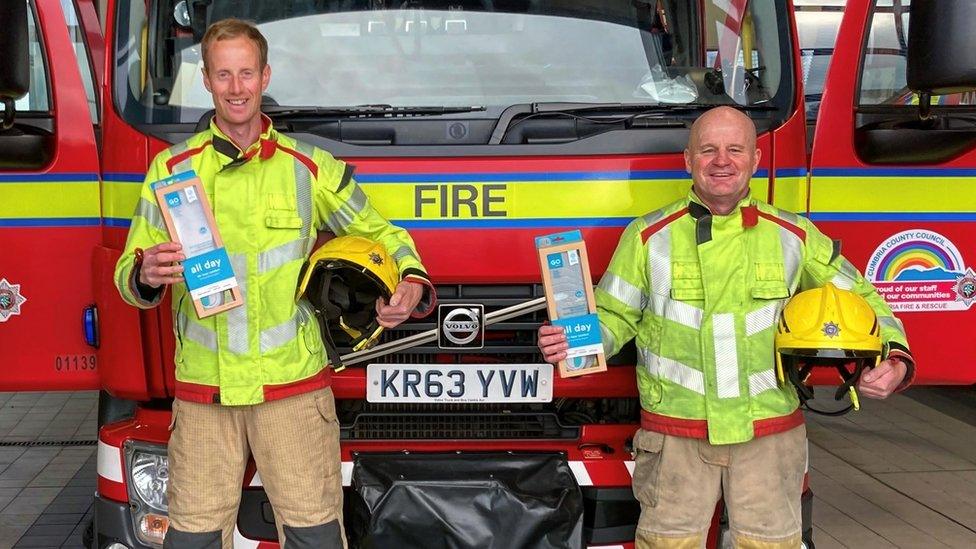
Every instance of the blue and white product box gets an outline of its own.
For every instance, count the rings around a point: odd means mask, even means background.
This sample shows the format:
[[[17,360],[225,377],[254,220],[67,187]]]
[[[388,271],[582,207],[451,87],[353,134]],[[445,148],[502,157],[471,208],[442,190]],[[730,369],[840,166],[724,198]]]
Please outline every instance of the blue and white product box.
[[[152,188],[156,195],[171,239],[181,244],[185,255],[183,276],[198,314],[202,318],[234,307],[243,303],[238,284],[227,252],[223,245],[216,227],[216,223],[201,182],[190,170],[153,183]]]
[[[569,346],[566,359],[559,364],[562,378],[606,370],[606,365],[585,245],[579,230],[538,237],[534,240],[539,256],[551,325],[563,327]]]

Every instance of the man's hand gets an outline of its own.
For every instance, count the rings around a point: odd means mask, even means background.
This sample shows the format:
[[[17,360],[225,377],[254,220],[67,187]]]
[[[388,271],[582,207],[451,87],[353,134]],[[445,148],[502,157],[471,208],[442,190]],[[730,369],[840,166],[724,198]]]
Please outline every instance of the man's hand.
[[[386,328],[394,328],[408,318],[415,309],[423,296],[424,284],[405,280],[399,282],[388,304],[382,296],[377,299],[376,306],[378,324]]]
[[[139,275],[139,283],[154,288],[158,288],[163,285],[172,284],[183,281],[183,265],[173,264],[186,258],[181,252],[181,245],[173,242],[159,244],[143,251],[143,260]]]
[[[870,398],[883,399],[889,396],[902,382],[907,372],[907,365],[901,360],[897,358],[892,358],[881,362],[876,368],[868,368],[863,371],[857,385],[857,389],[860,394]]]
[[[558,326],[547,325],[543,325],[539,327],[538,336],[538,346],[546,362],[555,364],[562,360],[566,359],[566,351],[569,346],[563,328]]]

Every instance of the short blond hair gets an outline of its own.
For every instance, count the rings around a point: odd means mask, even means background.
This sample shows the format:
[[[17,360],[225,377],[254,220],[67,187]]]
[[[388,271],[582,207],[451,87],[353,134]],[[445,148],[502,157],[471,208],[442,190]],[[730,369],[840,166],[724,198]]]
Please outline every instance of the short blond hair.
[[[242,36],[248,38],[256,44],[259,50],[260,66],[262,70],[267,64],[268,46],[267,41],[253,22],[235,18],[226,18],[211,24],[208,28],[201,41],[201,49],[205,71],[207,67],[207,55],[212,44],[218,41],[237,38]]]

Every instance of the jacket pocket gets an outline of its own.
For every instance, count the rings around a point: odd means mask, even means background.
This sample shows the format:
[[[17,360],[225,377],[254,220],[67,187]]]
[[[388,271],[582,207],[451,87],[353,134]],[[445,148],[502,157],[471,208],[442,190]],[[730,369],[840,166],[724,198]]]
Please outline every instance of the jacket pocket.
[[[656,507],[658,498],[658,489],[660,474],[663,448],[665,443],[665,434],[641,429],[636,432],[633,441],[635,466],[632,483],[632,488],[635,496],[642,505],[648,507]]]
[[[175,427],[177,422],[178,410],[178,400],[174,399],[172,403],[171,414],[171,420],[168,429],[171,433]]]
[[[267,228],[284,229],[300,229],[302,226],[302,219],[292,212],[283,212],[271,211],[266,214],[265,219],[265,224]]]
[[[338,423],[337,415],[334,398],[330,388],[327,388],[314,396],[315,404],[318,411],[322,418],[328,422]]]
[[[298,301],[296,306],[298,311],[299,331],[307,350],[314,356],[319,355],[323,350],[323,344],[319,330],[319,325],[312,309],[311,305],[303,299]]]
[[[785,299],[789,297],[789,288],[786,286],[784,264],[780,262],[761,262],[755,264],[755,280],[750,290],[750,294],[752,298],[757,299],[769,300],[774,299]]]
[[[676,300],[687,301],[704,300],[705,296],[702,280],[700,264],[696,262],[672,262],[671,298]]]
[[[181,314],[183,305],[186,298],[187,294],[183,293],[180,297],[176,307],[172,313],[174,316],[174,325],[176,334],[175,343],[176,346],[175,361],[178,364],[183,362],[183,335],[185,332],[186,324],[185,315]]]

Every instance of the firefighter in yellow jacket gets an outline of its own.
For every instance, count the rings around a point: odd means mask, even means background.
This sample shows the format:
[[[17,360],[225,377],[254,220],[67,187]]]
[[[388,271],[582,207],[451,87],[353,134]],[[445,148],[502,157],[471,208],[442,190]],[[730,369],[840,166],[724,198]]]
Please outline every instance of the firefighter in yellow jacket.
[[[169,526],[165,548],[231,547],[245,466],[250,452],[272,503],[281,540],[290,548],[337,548],[345,546],[341,523],[342,497],[337,416],[319,327],[306,304],[295,299],[301,269],[313,247],[319,228],[340,235],[358,235],[382,244],[396,263],[400,278],[388,302],[380,299],[376,307],[379,324],[391,328],[412,315],[423,316],[433,305],[433,291],[410,236],[378,215],[352,177],[352,168],[324,151],[278,133],[260,110],[261,95],[270,82],[266,40],[251,23],[230,19],[212,24],[202,41],[204,83],[212,95],[216,111],[208,129],[158,155],[149,168],[123,254],[116,267],[115,280],[123,299],[139,308],[154,308],[171,285],[176,341],[176,395],[169,447]],[[243,306],[199,320],[182,279],[182,247],[169,241],[150,182],[193,169],[203,183],[245,301]]]
[[[731,107],[710,109],[694,123],[684,158],[694,184],[686,198],[634,220],[625,230],[595,294],[606,354],[615,355],[625,343],[634,338],[638,355],[637,378],[641,404],[641,428],[634,437],[636,460],[632,486],[642,508],[637,531],[637,548],[702,547],[717,500],[724,497],[735,547],[770,548],[801,547],[800,495],[807,462],[806,432],[794,386],[777,381],[773,348],[777,321],[786,300],[797,291],[830,283],[864,297],[880,323],[885,360],[861,376],[857,389],[867,397],[882,398],[910,384],[914,370],[903,327],[877,292],[841,254],[838,247],[806,219],[749,198],[749,182],[759,164],[755,127],[748,117]],[[539,330],[539,346],[547,362],[565,359],[566,340],[559,327],[545,326]]]

